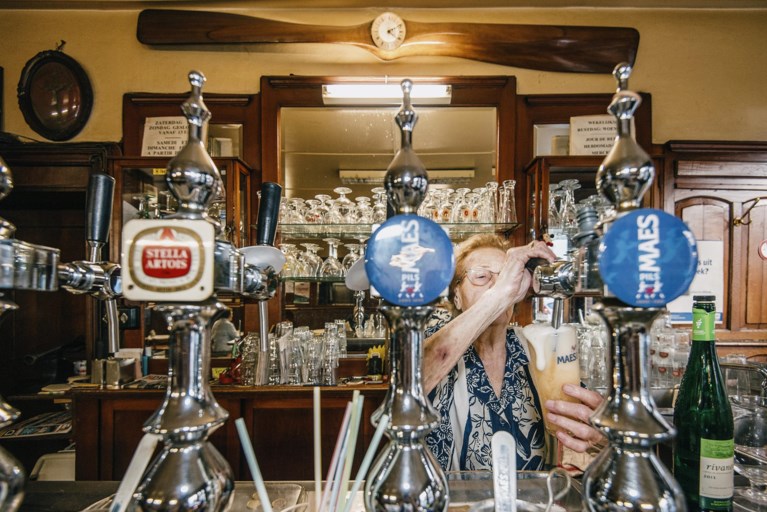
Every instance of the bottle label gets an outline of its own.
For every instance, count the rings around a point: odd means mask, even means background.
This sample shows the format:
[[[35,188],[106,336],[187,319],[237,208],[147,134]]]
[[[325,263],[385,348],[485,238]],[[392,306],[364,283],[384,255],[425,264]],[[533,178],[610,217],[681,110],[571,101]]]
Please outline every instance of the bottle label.
[[[713,311],[708,311],[697,308],[693,308],[692,339],[694,341],[710,341],[715,340],[715,323],[716,313]]]
[[[710,510],[730,510],[734,486],[733,479],[734,444],[733,439],[723,440],[714,440],[701,438],[701,446],[699,491],[700,499],[700,508]]]

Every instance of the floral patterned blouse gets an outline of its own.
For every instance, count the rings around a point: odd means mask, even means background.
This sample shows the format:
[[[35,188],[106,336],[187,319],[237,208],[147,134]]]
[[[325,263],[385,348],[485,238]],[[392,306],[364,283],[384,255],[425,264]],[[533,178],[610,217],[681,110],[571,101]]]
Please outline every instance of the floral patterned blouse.
[[[528,368],[529,360],[525,351],[513,330],[509,328],[506,339],[506,362],[503,386],[499,397],[495,394],[481,360],[473,345],[468,348],[459,362],[429,395],[429,399],[440,415],[439,425],[426,438],[426,443],[444,470],[492,470],[491,439],[494,432],[504,430],[512,435],[516,442],[518,470],[542,470],[544,462],[544,427],[539,399]],[[426,331],[426,337],[430,336],[447,323],[450,315],[444,312],[435,317]]]

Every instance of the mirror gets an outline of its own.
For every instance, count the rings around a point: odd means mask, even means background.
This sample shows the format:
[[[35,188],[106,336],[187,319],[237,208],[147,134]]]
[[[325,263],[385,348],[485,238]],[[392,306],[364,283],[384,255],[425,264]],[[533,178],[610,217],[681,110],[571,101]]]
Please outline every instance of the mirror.
[[[311,198],[317,194],[332,194],[334,187],[345,186],[352,190],[351,199],[361,195],[371,196],[371,188],[383,185],[383,175],[400,146],[400,131],[395,121],[399,107],[288,107],[282,109],[280,119],[280,166],[284,171],[286,197]],[[476,188],[496,179],[497,108],[490,106],[448,107],[420,106],[415,104],[418,120],[413,137],[413,148],[429,172],[430,186],[461,187]]]
[[[262,180],[279,182],[285,187],[287,197],[311,197],[318,193],[332,193],[332,188],[348,185],[354,193],[368,194],[372,187],[382,183],[382,178],[374,182],[368,174],[382,175],[399,147],[399,131],[393,119],[400,106],[323,106],[321,85],[332,83],[400,82],[401,78],[287,77],[267,77],[261,79],[262,111]],[[507,76],[487,77],[410,77],[415,82],[448,84],[453,87],[450,105],[430,106],[414,104],[420,118],[414,133],[414,147],[430,174],[430,182],[456,186],[479,187],[492,180],[514,179],[513,159],[515,79]],[[343,182],[338,170],[357,172],[345,172]]]
[[[287,197],[311,198],[320,193],[336,196],[332,189],[341,186],[352,188],[351,199],[361,195],[370,196],[371,188],[382,183],[382,176],[399,147],[399,130],[393,119],[400,105],[326,106],[322,98],[322,85],[338,83],[400,83],[403,77],[278,77],[266,76],[261,79],[261,119],[262,181],[277,182],[284,186]],[[452,93],[450,105],[414,105],[419,117],[413,138],[414,148],[429,172],[431,184],[441,181],[451,188],[483,186],[488,181],[514,179],[514,160],[516,108],[516,83],[513,76],[479,76],[475,77],[409,77],[415,83],[450,84]],[[341,283],[308,281],[299,279],[285,281],[281,301],[270,301],[270,317],[291,319],[295,324],[321,328],[326,320],[352,317],[352,296],[340,296]],[[332,235],[319,224],[313,240],[325,250],[325,238]],[[356,175],[371,171],[379,176],[375,183],[353,183],[364,179]],[[377,303],[367,298],[364,305],[366,313],[374,311]],[[366,233],[345,233],[346,242],[355,241],[356,235],[370,235]],[[307,240],[291,238],[282,233],[282,242],[303,242]],[[343,182],[338,170],[347,171]]]

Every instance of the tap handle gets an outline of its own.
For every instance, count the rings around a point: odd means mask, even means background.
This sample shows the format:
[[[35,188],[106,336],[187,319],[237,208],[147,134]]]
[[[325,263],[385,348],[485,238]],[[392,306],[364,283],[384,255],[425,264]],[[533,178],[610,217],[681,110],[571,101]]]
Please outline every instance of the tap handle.
[[[543,258],[534,257],[529,259],[525,265],[525,268],[531,272],[532,272],[539,266],[544,265],[548,265],[549,261]]]
[[[276,232],[282,188],[279,184],[272,182],[266,182],[262,184],[257,230],[257,245],[267,245],[272,246],[274,243]]]
[[[90,174],[87,193],[86,230],[86,240],[91,247],[101,247],[106,243],[108,238],[112,215],[112,209],[115,179],[107,174],[99,173]]]

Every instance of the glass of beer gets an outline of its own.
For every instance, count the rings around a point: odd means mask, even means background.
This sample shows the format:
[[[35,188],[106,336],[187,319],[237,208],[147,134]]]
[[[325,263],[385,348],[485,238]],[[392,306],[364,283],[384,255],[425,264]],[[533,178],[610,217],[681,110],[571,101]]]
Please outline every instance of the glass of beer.
[[[533,323],[521,329],[523,337],[527,342],[531,359],[530,370],[543,410],[545,427],[552,434],[556,433],[557,428],[549,424],[548,417],[545,407],[546,400],[563,400],[571,402],[578,402],[578,400],[567,395],[563,391],[562,387],[566,384],[580,385],[580,367],[578,357],[578,345],[577,332],[575,326],[571,324],[563,324],[556,330],[548,323]]]

